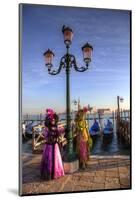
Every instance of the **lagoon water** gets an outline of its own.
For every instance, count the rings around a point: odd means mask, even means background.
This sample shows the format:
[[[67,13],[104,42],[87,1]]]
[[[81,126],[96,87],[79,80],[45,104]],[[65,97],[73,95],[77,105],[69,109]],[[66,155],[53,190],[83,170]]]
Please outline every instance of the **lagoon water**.
[[[95,140],[91,154],[94,155],[129,155],[130,153],[130,148],[119,140],[115,131],[114,134],[112,138],[110,139],[105,139],[101,136],[99,137]]]
[[[115,118],[113,118],[112,114],[106,114],[102,116],[101,115],[100,124],[101,128],[103,129],[105,124],[108,118],[109,119],[111,120],[114,126],[114,133],[112,138],[110,139],[104,139],[102,135],[97,138],[93,143],[93,148],[91,154],[94,155],[129,155],[130,153],[130,148],[119,140],[116,133],[116,125]],[[86,117],[88,124],[89,128],[91,127],[93,123],[93,119],[96,118],[97,118],[97,122],[98,120],[99,122],[98,115],[94,114],[95,115],[87,115]],[[44,119],[45,116],[34,115],[35,116],[31,116],[29,119],[37,120],[42,119]],[[61,121],[65,121],[65,115],[63,114],[59,116],[59,120]],[[74,120],[75,115],[73,114],[71,115],[72,120]],[[127,117],[128,116],[128,112],[125,116]],[[23,118],[24,120],[27,118]]]

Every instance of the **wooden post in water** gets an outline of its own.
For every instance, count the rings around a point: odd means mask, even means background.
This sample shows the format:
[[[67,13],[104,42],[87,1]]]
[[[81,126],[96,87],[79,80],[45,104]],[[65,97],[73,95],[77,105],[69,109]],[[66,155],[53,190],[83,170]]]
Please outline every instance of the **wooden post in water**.
[[[122,122],[123,119],[123,110],[121,108],[121,117],[120,118]]]
[[[120,118],[120,98],[121,97],[117,96],[117,132],[119,128]]]
[[[118,115],[120,112],[120,103],[119,105],[120,101],[120,97],[118,95],[117,98],[117,103]]]
[[[99,111],[98,113],[99,123],[101,127],[101,113]]]
[[[114,127],[114,111],[112,111],[112,115],[113,125]]]
[[[120,111],[120,121],[121,119],[121,109]]]
[[[27,113],[26,116],[26,120],[28,126],[28,121],[29,117]]]
[[[124,109],[123,114],[124,112],[124,118],[126,122],[126,111]]]

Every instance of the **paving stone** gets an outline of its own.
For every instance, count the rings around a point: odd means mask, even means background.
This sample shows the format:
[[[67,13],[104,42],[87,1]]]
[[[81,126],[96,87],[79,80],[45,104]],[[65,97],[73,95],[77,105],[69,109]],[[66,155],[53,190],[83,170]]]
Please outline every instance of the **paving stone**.
[[[104,170],[100,170],[95,172],[95,176],[105,176],[105,171]]]
[[[68,182],[68,184],[67,182],[61,190],[60,188],[60,192],[70,192],[74,191],[74,189],[75,185],[71,182]]]
[[[106,163],[111,159],[99,159],[99,163]]]
[[[127,185],[122,185],[121,183],[120,188],[123,189],[127,189],[131,188],[130,183]]]
[[[128,178],[120,178],[120,184],[124,186],[129,186],[130,184],[130,178],[126,177]]]
[[[44,193],[48,193],[49,185],[44,185],[46,184],[40,185],[35,183],[33,184],[29,183],[31,184],[23,184],[22,190],[23,194],[29,194]]]
[[[82,174],[80,175],[88,177],[89,176],[90,177],[95,176],[95,170],[94,172],[89,170],[87,171],[86,172],[87,168],[84,173],[84,171],[78,174]]]
[[[118,171],[118,170],[114,171],[106,171],[105,175],[107,176],[105,177],[118,177],[119,176]]]
[[[110,167],[105,170],[107,172],[118,172],[118,167]]]
[[[93,182],[96,183],[105,183],[105,176],[95,176]]]
[[[75,185],[75,186],[88,187],[90,186],[90,188],[93,183],[92,181],[81,180],[79,181],[74,183]]]
[[[120,184],[116,183],[106,182],[105,185],[105,189],[120,189]]]
[[[88,165],[95,165],[99,164],[98,160],[90,160],[89,162],[88,160]]]
[[[106,183],[110,183],[119,184],[120,182],[119,183],[119,178],[110,177],[106,177],[105,182]]]
[[[88,168],[84,170],[79,169],[78,172],[72,173],[74,174],[69,174],[59,178],[59,179],[48,181],[41,180],[40,175],[40,161],[41,157],[40,153],[39,155],[32,154],[32,156],[23,156],[24,161],[23,164],[23,184],[22,188],[23,194],[29,194],[46,193],[63,192],[70,191],[68,192],[77,191],[85,191],[98,190],[111,189],[130,188],[130,167],[129,165],[130,163],[128,159],[124,160],[121,156],[120,158],[106,159],[91,158],[88,164]]]
[[[105,166],[103,167],[107,166],[107,162],[99,162],[99,166],[101,167]]]
[[[83,189],[82,186],[77,185],[75,186],[73,191],[79,191],[77,192],[83,191],[87,191],[85,192],[90,191],[91,191],[92,187],[93,186],[83,186]]]
[[[81,176],[77,175],[73,175],[72,178],[73,181],[77,181],[81,179]]]
[[[120,179],[126,178],[126,179],[130,180],[130,173],[126,173],[128,174],[121,174],[119,175]]]
[[[105,184],[101,183],[93,183],[91,189],[94,190],[103,190],[105,188]]]
[[[90,182],[94,180],[94,176],[84,176],[86,175],[82,176],[79,180],[79,181],[83,181]]]
[[[122,167],[118,167],[119,173],[127,173],[128,175],[129,169],[129,168],[124,166]]]

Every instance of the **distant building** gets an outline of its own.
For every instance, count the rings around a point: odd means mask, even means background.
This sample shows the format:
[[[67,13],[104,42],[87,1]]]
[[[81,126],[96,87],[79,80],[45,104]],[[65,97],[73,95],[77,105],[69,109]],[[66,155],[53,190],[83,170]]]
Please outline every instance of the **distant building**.
[[[92,113],[97,113],[97,110],[95,106],[93,107],[92,108]]]
[[[97,109],[97,112],[101,114],[104,114],[106,112],[110,112],[110,109],[108,108],[103,108],[101,109]]]

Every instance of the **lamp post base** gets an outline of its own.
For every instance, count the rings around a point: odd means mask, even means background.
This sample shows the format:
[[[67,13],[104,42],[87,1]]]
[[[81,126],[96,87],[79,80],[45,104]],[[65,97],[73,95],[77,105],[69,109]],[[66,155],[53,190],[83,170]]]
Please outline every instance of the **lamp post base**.
[[[66,174],[71,174],[77,171],[78,171],[79,167],[79,160],[77,154],[73,151],[71,150],[72,148],[70,149],[71,151],[70,152],[68,147],[69,147],[67,144],[63,158],[63,160],[64,170]]]
[[[77,171],[78,171],[79,167],[79,160],[77,159],[75,160],[70,162],[66,161],[64,163],[64,168],[65,174],[71,174]]]

